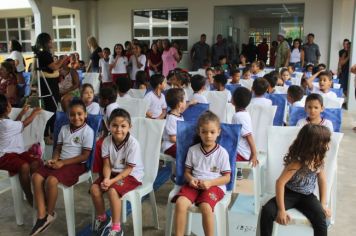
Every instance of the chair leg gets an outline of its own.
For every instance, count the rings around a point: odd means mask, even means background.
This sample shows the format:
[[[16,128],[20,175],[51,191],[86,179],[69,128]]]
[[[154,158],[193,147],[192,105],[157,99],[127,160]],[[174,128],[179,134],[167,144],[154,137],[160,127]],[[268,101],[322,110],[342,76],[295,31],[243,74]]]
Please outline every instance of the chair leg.
[[[75,217],[74,200],[74,196],[73,185],[72,187],[64,188],[63,187],[63,191],[65,210],[67,226],[67,231],[69,236],[75,236]]]
[[[228,235],[227,232],[227,219],[228,221],[227,214],[227,209],[225,209],[222,207],[218,207],[220,206],[216,207],[214,214],[215,214],[216,222],[216,228],[217,236],[223,236]]]
[[[187,216],[186,228],[185,235],[191,235],[191,227],[192,229],[191,224],[192,220],[192,216],[193,212],[192,214],[190,211],[188,211]]]
[[[255,166],[257,167],[252,168],[254,185],[254,199],[255,211],[255,215],[257,215],[259,214],[260,206],[261,181],[260,174],[261,169],[259,166]]]
[[[272,236],[277,236],[278,234],[279,224],[278,223],[274,221],[273,226]]]
[[[154,190],[152,190],[149,195],[151,206],[152,207],[153,219],[154,227],[155,225],[156,229],[159,229],[159,222],[157,209],[156,200],[154,192]]]
[[[133,222],[134,234],[136,236],[142,236],[142,206],[141,199],[138,195],[131,199],[130,200],[131,205]]]
[[[172,234],[173,217],[174,215],[174,204],[172,203],[171,202],[169,198],[166,208],[166,221],[165,232],[165,236],[171,236]]]
[[[129,201],[125,200],[122,200],[122,210],[121,219],[122,223],[126,223],[127,219],[127,202]]]
[[[21,186],[20,182],[19,177],[20,176],[16,175],[12,177],[10,177],[11,188],[14,204],[15,213],[16,221],[17,225],[22,225],[24,224],[23,213],[22,211],[23,207],[23,198],[22,200],[23,195]]]

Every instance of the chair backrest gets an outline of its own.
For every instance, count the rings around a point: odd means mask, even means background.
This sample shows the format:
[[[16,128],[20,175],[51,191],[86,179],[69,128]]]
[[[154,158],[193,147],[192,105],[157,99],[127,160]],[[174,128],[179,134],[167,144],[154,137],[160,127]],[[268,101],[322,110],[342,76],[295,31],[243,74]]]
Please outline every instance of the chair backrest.
[[[322,117],[331,121],[335,132],[340,132],[341,128],[342,120],[342,109],[338,108],[326,108],[321,114]],[[302,107],[290,107],[289,114],[289,120],[288,122],[289,126],[295,126],[299,120],[307,117],[307,115],[304,108]]]
[[[332,98],[323,96],[323,101],[325,109],[326,108],[342,108],[342,104],[344,103],[344,98],[339,97],[335,98]]]
[[[209,104],[210,104],[209,109],[218,116],[221,122],[226,122],[226,117],[227,105],[228,97],[227,93],[219,91],[208,91],[203,93],[203,95],[205,95]]]
[[[185,166],[185,162],[188,150],[194,143],[195,135],[196,137],[197,124],[196,122],[188,121],[177,121],[177,143],[176,166],[176,185],[183,185],[185,182],[184,174]],[[241,129],[241,125],[233,124],[221,124],[221,133],[218,139],[218,144],[225,148],[229,154],[230,163],[231,169],[231,177],[230,181],[226,186],[228,191],[232,191],[235,177],[235,171],[236,151]]]
[[[204,112],[208,110],[209,110],[209,104],[198,103],[198,104],[193,105],[188,107],[183,113],[183,117],[185,121],[197,121],[200,115]]]
[[[117,103],[118,103],[120,108],[124,109],[129,112],[130,116],[133,117],[145,117],[150,105],[148,101],[149,100],[144,99],[134,98],[124,98],[118,97],[117,99]]]
[[[227,84],[226,83],[225,88],[231,92],[231,95],[233,95],[234,91],[239,87],[241,87],[241,84]]]
[[[341,88],[330,88],[330,90],[334,92],[335,94],[336,92],[337,97],[342,98],[343,96],[343,89]]]
[[[284,122],[284,118],[286,114],[287,102],[287,95],[285,94],[268,94],[267,97],[269,99],[272,101],[272,105],[278,106],[277,107],[277,108],[275,116],[273,121],[273,125],[278,126],[283,126]]]
[[[254,80],[252,79],[248,80],[240,79],[240,83],[242,87],[248,88],[250,91],[252,88],[253,82]]]
[[[143,99],[145,94],[146,94],[146,91],[148,90],[142,89],[130,89],[128,92],[129,95],[133,98]]]
[[[187,100],[189,101],[192,96],[193,96],[194,92],[190,85],[189,86],[184,88],[185,95]]]
[[[273,124],[274,117],[277,109],[277,106],[271,106],[251,105],[247,106],[247,110],[250,114],[252,123],[254,142],[255,140],[257,152],[258,151],[263,152],[267,152],[267,140],[268,130],[269,126],[272,126]]]
[[[99,94],[100,90],[100,81],[99,79],[100,73],[83,73],[84,79],[83,77],[82,84],[88,83],[92,85],[94,89],[94,94]]]
[[[277,178],[281,175],[283,168],[284,170],[283,159],[287,153],[290,146],[296,138],[299,131],[301,127],[270,127],[268,131],[268,153],[266,175],[266,193],[275,195],[275,185]],[[329,145],[329,150],[326,155],[325,167],[327,179],[327,195],[329,198],[332,187],[330,183],[331,183],[335,175],[335,171],[337,167],[337,158],[339,147],[343,134],[339,133],[332,133],[330,147]]]
[[[91,151],[90,155],[86,163],[87,169],[91,169],[94,159],[95,148],[96,138],[101,127],[102,115],[96,115],[88,114],[86,122],[92,128],[94,132],[93,147]],[[53,134],[54,139],[54,143],[53,147],[54,149],[57,143],[59,133],[62,127],[63,126],[69,124],[69,119],[67,114],[63,112],[56,112],[56,116]]]
[[[300,86],[301,84],[301,80],[303,76],[303,72],[294,72],[292,75],[292,76],[291,80],[293,85],[295,85]]]
[[[132,119],[132,124],[131,133],[138,141],[140,145],[144,168],[144,176],[143,183],[153,183],[157,175],[158,170],[160,153],[161,143],[162,136],[165,124],[165,120],[152,119],[137,117]]]

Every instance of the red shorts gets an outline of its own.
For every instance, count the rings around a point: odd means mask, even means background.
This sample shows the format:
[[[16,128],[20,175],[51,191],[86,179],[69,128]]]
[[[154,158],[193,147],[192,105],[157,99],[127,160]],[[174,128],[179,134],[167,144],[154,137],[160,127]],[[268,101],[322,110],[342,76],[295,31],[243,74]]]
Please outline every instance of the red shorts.
[[[42,161],[39,156],[31,153],[32,152],[27,151],[20,154],[14,153],[7,153],[0,157],[0,169],[5,170],[9,172],[10,176],[12,176],[18,173],[22,165],[27,164],[32,164],[33,162],[37,162],[39,163],[39,167],[41,167],[43,162]]]
[[[120,73],[122,74],[112,74],[112,80],[115,85],[116,85],[116,81],[121,78],[128,78],[128,74],[124,73]]]
[[[176,151],[177,149],[176,144],[172,145],[171,147],[164,151],[164,155],[165,154],[172,156],[174,158],[176,158]]]
[[[105,138],[106,137],[103,137],[96,141],[95,147],[94,158],[93,167],[92,169],[93,173],[97,173],[102,174],[103,168],[103,161],[101,153],[102,145]]]
[[[237,162],[248,162],[249,160],[250,159],[245,159],[244,157],[239,154],[237,154],[236,159]]]
[[[138,187],[139,186],[143,184],[137,180],[132,176],[129,175],[121,181],[119,182],[121,183],[115,183],[110,186],[110,188],[114,188],[116,190],[120,197],[124,196],[126,193],[131,191]],[[93,184],[95,184],[100,186],[100,184],[103,180],[103,178],[102,177],[98,177]],[[111,177],[112,178],[116,176],[118,174],[112,174]]]
[[[201,203],[208,203],[211,207],[213,212],[216,204],[224,197],[224,193],[219,187],[215,186],[211,187],[207,190],[198,190],[193,188],[187,184],[185,184],[180,190],[178,194],[172,199],[172,202],[177,202],[175,201],[179,198],[177,197],[183,196],[187,198],[193,203],[197,205]]]
[[[114,83],[112,82],[104,82],[106,83],[101,83],[101,88],[110,88],[114,86]]]
[[[85,163],[80,163],[76,164],[66,165],[59,169],[53,169],[47,166],[44,166],[37,171],[37,173],[41,175],[42,177],[46,179],[50,176],[52,176],[56,177],[59,182],[68,187],[69,187],[75,184],[78,180],[80,175],[86,172],[87,171]]]

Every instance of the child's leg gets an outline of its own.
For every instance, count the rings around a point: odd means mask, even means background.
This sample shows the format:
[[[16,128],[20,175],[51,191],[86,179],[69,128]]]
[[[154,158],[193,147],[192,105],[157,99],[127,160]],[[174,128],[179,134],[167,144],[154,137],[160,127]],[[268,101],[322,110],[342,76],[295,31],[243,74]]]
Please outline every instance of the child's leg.
[[[38,173],[34,173],[32,176],[32,181],[34,189],[35,200],[37,208],[37,218],[39,219],[43,219],[46,215],[45,197],[44,184],[45,179],[39,174]]]
[[[108,193],[110,204],[112,215],[112,226],[113,230],[120,230],[121,212],[121,207],[122,203],[121,202],[121,198],[115,188],[109,188]],[[119,229],[114,229],[115,224],[116,225],[119,225]]]
[[[30,170],[30,166],[28,163],[24,163],[20,168],[18,173],[21,186],[25,194],[26,198],[30,205],[33,205],[33,197],[31,189],[31,183]]]
[[[202,214],[202,218],[204,233],[207,236],[213,236],[214,234],[214,215],[211,207],[208,203],[204,203],[198,204]]]
[[[192,204],[192,203],[187,197],[183,196],[179,196],[176,202],[175,213],[175,235],[178,236],[183,236],[185,231],[187,217],[187,213],[188,209]]]
[[[103,192],[101,190],[99,185],[94,183],[91,187],[90,190],[91,196],[96,212],[96,214],[97,216],[101,216],[105,214],[105,205],[103,196]]]
[[[45,182],[46,188],[46,193],[47,207],[47,213],[53,215],[57,199],[58,195],[58,184],[59,182],[57,178],[53,176],[49,176],[46,180],[46,184]]]

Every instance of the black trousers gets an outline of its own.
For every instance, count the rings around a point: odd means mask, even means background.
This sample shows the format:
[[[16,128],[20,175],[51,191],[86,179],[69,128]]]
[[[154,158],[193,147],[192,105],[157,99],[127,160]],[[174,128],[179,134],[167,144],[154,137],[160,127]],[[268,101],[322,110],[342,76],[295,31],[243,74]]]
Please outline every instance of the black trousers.
[[[45,80],[47,81],[48,85],[51,90],[56,103],[55,104],[51,96],[43,98],[42,99],[44,106],[45,110],[56,113],[57,109],[57,105],[60,99],[59,89],[58,84],[58,78],[40,78],[40,80],[41,96],[45,96],[50,94],[50,92],[47,86],[46,85]],[[47,137],[50,135],[50,129],[53,133],[55,118],[55,113],[47,122],[45,131],[44,136]]]
[[[327,229],[326,218],[324,213],[320,202],[314,194],[307,195],[301,194],[285,188],[285,206],[286,210],[293,208],[295,208],[304,214],[308,218],[311,223],[314,230],[314,236],[327,236]],[[272,236],[273,223],[277,216],[278,210],[275,196],[265,204],[262,208],[261,214],[260,223],[261,236]]]

